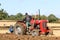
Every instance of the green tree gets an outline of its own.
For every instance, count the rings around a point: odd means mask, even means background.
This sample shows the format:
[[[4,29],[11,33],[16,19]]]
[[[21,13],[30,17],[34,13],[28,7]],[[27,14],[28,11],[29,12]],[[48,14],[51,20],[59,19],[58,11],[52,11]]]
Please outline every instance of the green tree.
[[[8,17],[8,13],[6,11],[5,12],[3,8],[1,11],[0,9],[0,20],[6,19]]]
[[[48,16],[49,23],[50,22],[56,22],[58,19],[55,15],[51,14]]]
[[[16,20],[16,19],[15,15],[10,15],[8,19],[11,20]]]
[[[0,5],[1,7],[1,2]]]
[[[21,13],[17,13],[16,18],[18,20],[22,20],[23,18],[23,14]]]
[[[41,20],[46,20],[48,18],[44,15],[43,15],[41,16],[40,17]]]

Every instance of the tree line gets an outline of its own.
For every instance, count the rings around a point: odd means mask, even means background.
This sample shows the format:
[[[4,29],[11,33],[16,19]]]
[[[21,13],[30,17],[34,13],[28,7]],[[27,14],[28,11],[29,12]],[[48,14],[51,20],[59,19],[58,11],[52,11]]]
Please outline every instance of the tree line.
[[[15,15],[10,15],[5,11],[3,10],[5,9],[1,9],[0,12],[0,20],[24,20],[22,19],[26,16],[24,15],[22,14],[24,13],[18,13]],[[39,19],[40,18],[40,20],[48,20],[50,22],[58,22],[59,18],[57,18],[54,14],[50,14],[48,17],[44,15],[40,15],[40,16],[39,18],[39,15],[36,15],[36,18]],[[35,15],[30,15],[34,18],[35,18]]]

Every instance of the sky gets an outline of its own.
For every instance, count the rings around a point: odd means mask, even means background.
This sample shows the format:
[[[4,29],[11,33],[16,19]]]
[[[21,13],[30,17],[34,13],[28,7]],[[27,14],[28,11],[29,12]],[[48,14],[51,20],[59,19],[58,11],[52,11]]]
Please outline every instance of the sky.
[[[57,17],[60,18],[60,0],[0,0],[1,5],[0,8],[1,9],[2,8],[8,13],[10,14],[8,15],[14,15],[18,13],[22,13],[25,14],[26,12],[31,15],[36,14],[38,14],[38,9],[40,9],[40,15],[44,15],[49,16],[47,15],[53,14]]]

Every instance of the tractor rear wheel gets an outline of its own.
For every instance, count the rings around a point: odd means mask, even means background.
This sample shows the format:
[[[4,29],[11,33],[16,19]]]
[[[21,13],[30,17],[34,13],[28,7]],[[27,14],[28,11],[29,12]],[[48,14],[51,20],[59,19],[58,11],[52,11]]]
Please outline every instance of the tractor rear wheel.
[[[25,34],[25,30],[24,26],[19,24],[15,24],[14,30],[15,28],[14,32],[15,34],[24,35]],[[17,28],[18,27],[20,28]]]

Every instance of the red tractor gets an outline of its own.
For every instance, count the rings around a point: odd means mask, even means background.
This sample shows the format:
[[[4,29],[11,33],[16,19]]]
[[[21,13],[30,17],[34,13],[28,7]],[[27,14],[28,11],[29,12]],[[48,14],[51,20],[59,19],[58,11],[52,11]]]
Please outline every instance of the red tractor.
[[[47,26],[47,22],[49,21],[45,20],[36,20],[32,19],[30,22],[31,26],[30,24],[29,27],[30,25],[29,30],[27,30],[26,25],[23,21],[17,21],[15,25],[15,29],[14,27],[15,31],[14,31],[16,34],[16,28],[17,26],[20,27],[20,35],[30,34],[31,35],[45,35],[49,34],[50,30]],[[51,34],[52,34],[52,33],[51,32]]]

